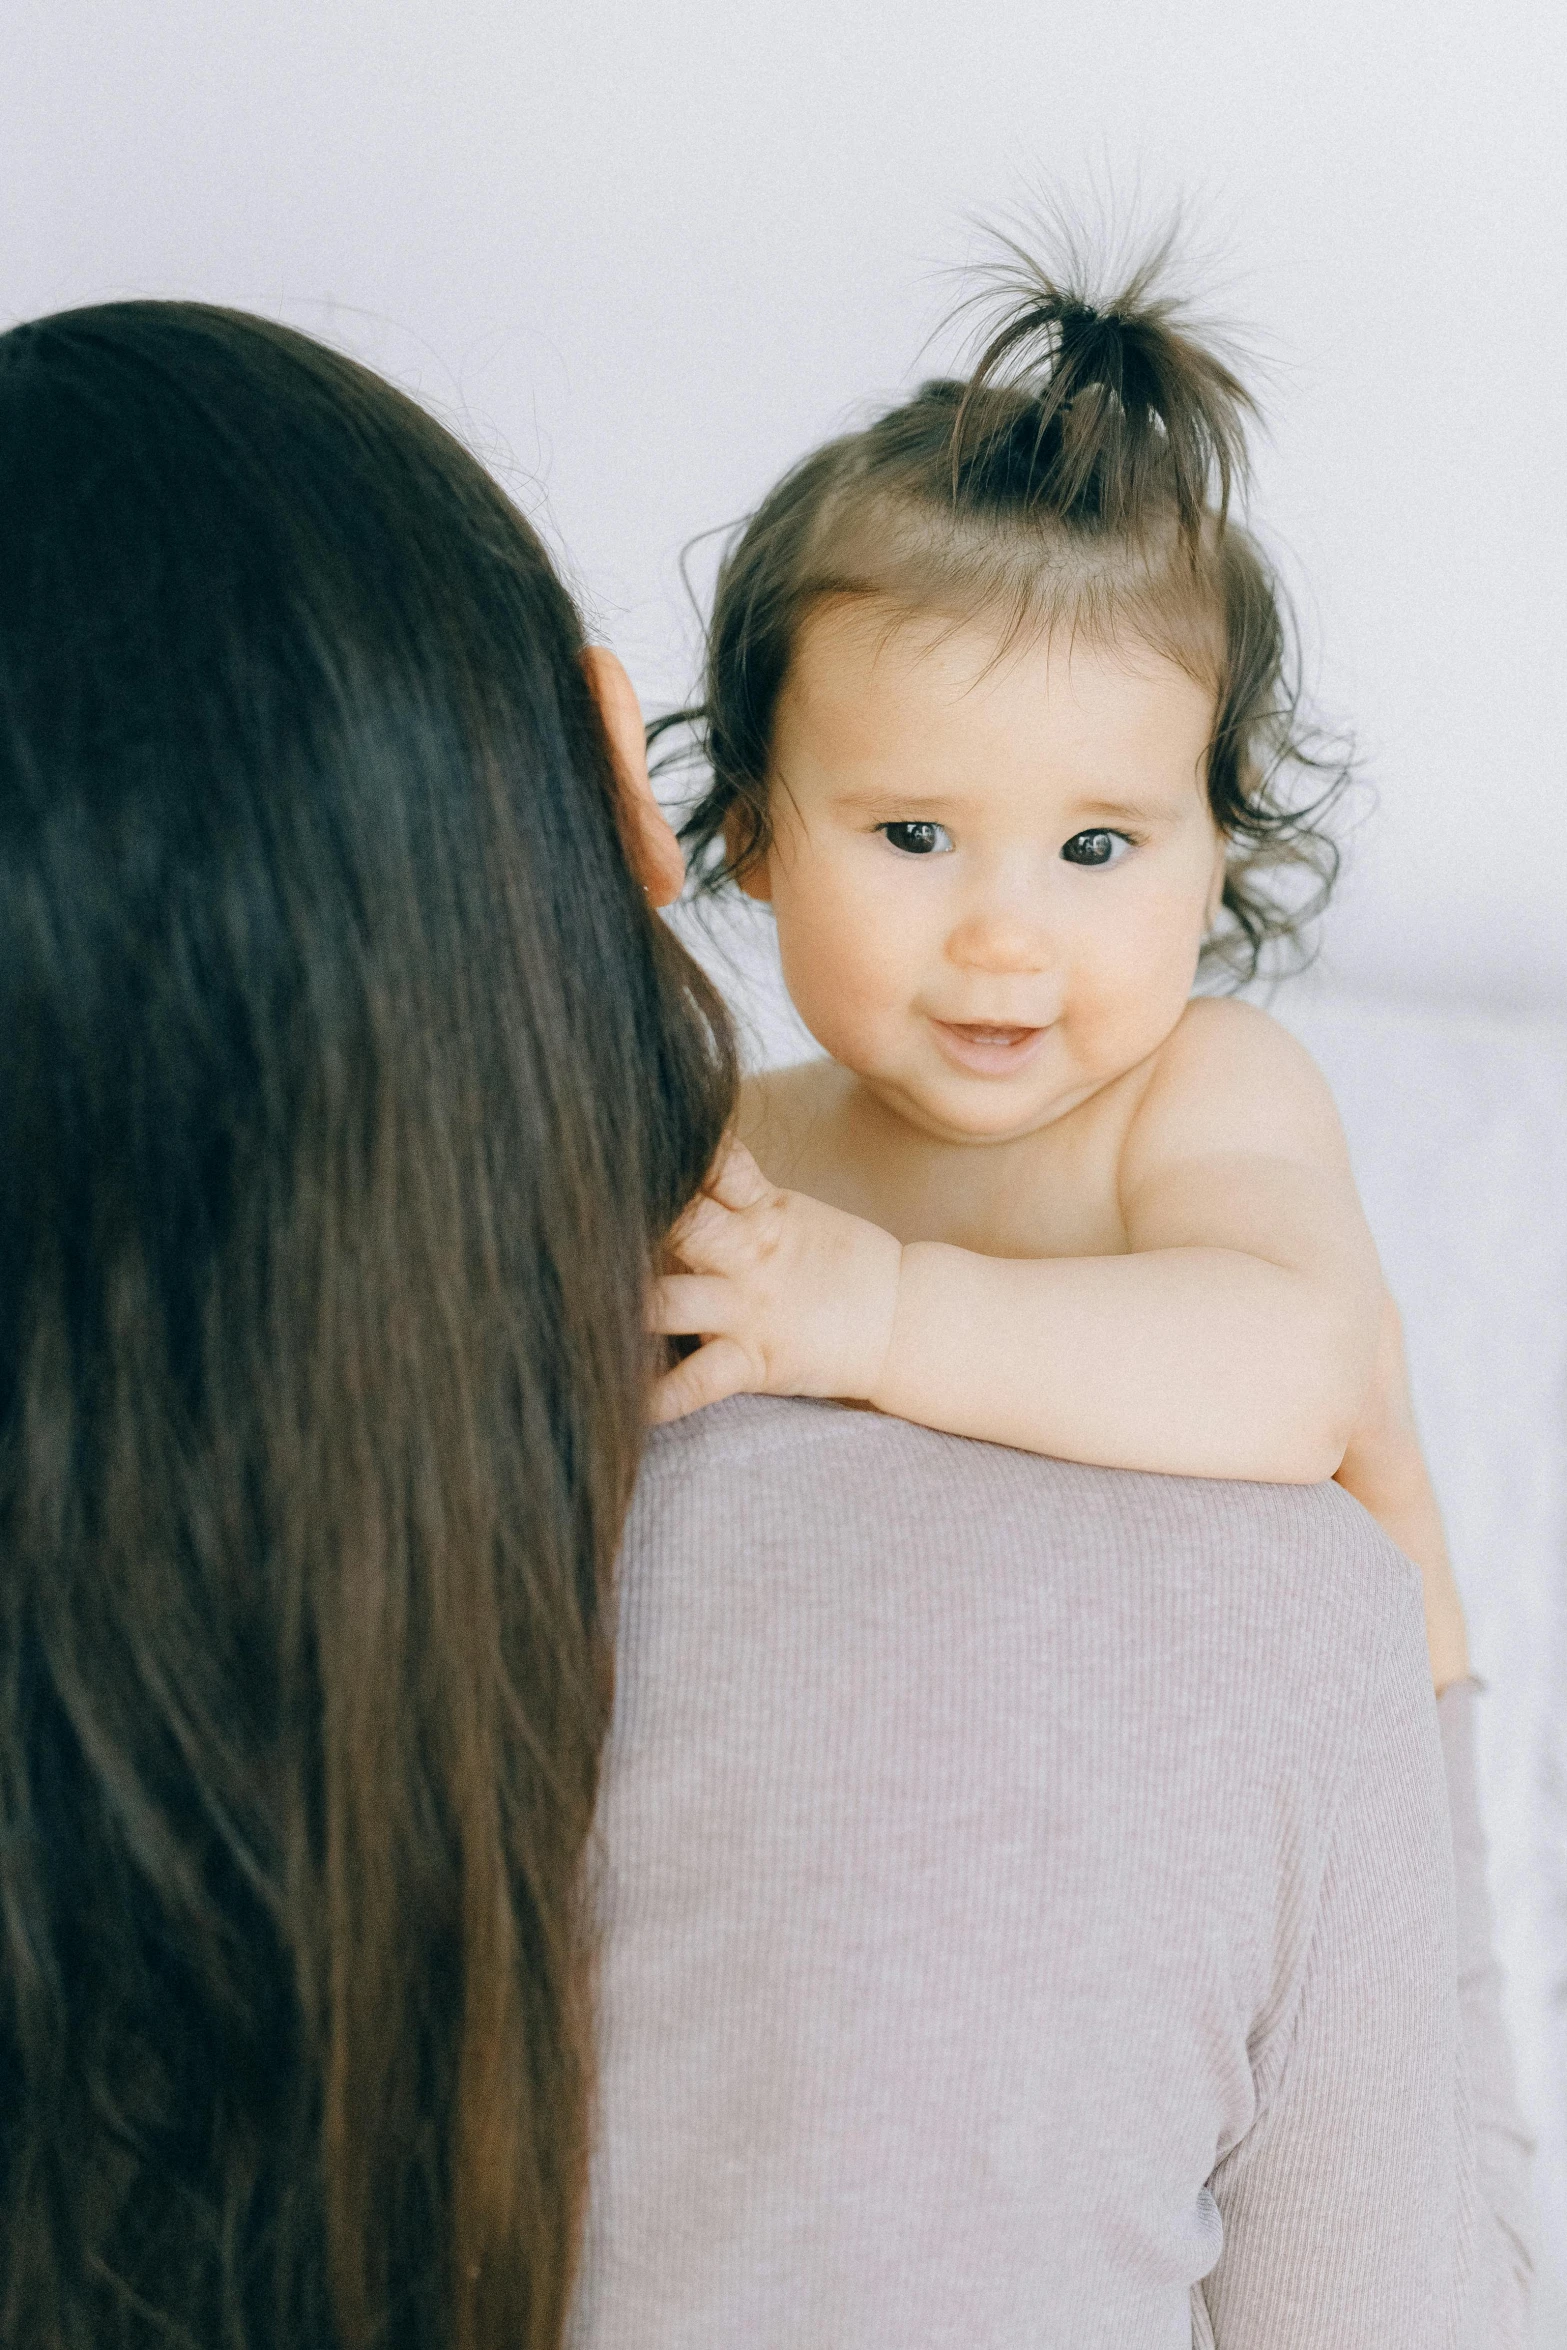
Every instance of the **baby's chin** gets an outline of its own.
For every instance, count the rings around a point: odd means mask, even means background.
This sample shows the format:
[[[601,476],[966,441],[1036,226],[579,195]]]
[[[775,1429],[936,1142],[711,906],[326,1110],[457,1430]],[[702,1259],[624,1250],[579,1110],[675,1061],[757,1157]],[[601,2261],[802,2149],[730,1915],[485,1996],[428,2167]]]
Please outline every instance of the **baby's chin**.
[[[1060,1098],[1040,1096],[1039,1089],[982,1079],[931,1080],[868,1069],[853,1071],[862,1089],[899,1122],[936,1141],[978,1147],[995,1146],[1027,1139],[1076,1107],[1092,1087]]]

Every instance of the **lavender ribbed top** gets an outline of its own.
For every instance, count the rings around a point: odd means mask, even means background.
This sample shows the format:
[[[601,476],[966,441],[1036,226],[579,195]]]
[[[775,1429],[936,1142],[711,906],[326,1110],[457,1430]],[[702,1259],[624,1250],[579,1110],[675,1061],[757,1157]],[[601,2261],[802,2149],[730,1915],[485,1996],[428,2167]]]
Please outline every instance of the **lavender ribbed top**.
[[[1513,2111],[1490,1956],[1465,1685],[1432,1706],[1415,1573],[1340,1489],[1205,1483],[1068,1466],[824,1404],[739,1398],[656,1435],[623,1549],[616,1711],[599,1825],[601,2104],[574,2350],[1436,2350],[1512,2350],[1525,2339],[1527,2154]]]

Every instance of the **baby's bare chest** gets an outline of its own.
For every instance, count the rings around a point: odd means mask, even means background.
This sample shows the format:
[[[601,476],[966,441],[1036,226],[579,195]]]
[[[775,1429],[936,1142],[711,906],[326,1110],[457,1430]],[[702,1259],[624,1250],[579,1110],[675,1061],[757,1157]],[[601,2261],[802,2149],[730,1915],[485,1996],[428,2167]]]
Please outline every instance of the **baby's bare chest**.
[[[1124,1122],[1113,1115],[1081,1117],[1005,1143],[944,1145],[884,1120],[855,1119],[841,1093],[828,1083],[811,1084],[802,1070],[751,1082],[741,1134],[771,1180],[871,1220],[904,1242],[939,1241],[997,1257],[1117,1255],[1128,1249],[1117,1179]]]

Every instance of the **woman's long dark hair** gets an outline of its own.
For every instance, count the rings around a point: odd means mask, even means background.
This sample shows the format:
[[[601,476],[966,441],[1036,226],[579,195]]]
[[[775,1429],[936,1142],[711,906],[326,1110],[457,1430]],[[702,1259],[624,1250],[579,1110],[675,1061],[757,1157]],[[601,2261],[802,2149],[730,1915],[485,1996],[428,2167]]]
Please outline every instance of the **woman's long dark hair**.
[[[290,331],[211,308],[133,302],[51,318],[0,337],[0,2332],[10,2349],[537,2350],[559,2339],[569,2289],[591,2085],[582,1878],[609,1687],[605,1589],[643,1433],[649,1355],[642,1314],[653,1251],[711,1159],[733,1097],[724,1014],[627,871],[606,741],[580,668],[581,626],[534,533],[451,437],[380,380]]]

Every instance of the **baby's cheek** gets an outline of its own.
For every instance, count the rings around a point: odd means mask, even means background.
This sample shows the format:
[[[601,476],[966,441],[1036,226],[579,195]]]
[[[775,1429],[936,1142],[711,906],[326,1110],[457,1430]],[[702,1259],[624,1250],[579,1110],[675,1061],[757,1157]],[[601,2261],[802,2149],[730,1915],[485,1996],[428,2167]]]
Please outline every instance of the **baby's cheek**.
[[[1122,1074],[1157,1049],[1178,1023],[1189,999],[1194,959],[1166,942],[1148,945],[1139,956],[1129,956],[1114,981],[1085,996],[1080,1031],[1084,1044],[1110,1075]]]
[[[884,937],[882,927],[866,921],[852,905],[837,908],[820,900],[808,906],[783,900],[776,905],[780,952],[785,982],[796,1007],[821,1044],[837,1058],[849,1060],[868,1047],[907,991],[894,942]]]
[[[873,998],[868,982],[869,976],[856,968],[849,957],[803,963],[794,974],[786,963],[785,976],[794,1005],[819,1045],[840,1063],[862,1074],[872,1071],[886,1055],[890,1019],[886,1007]]]

